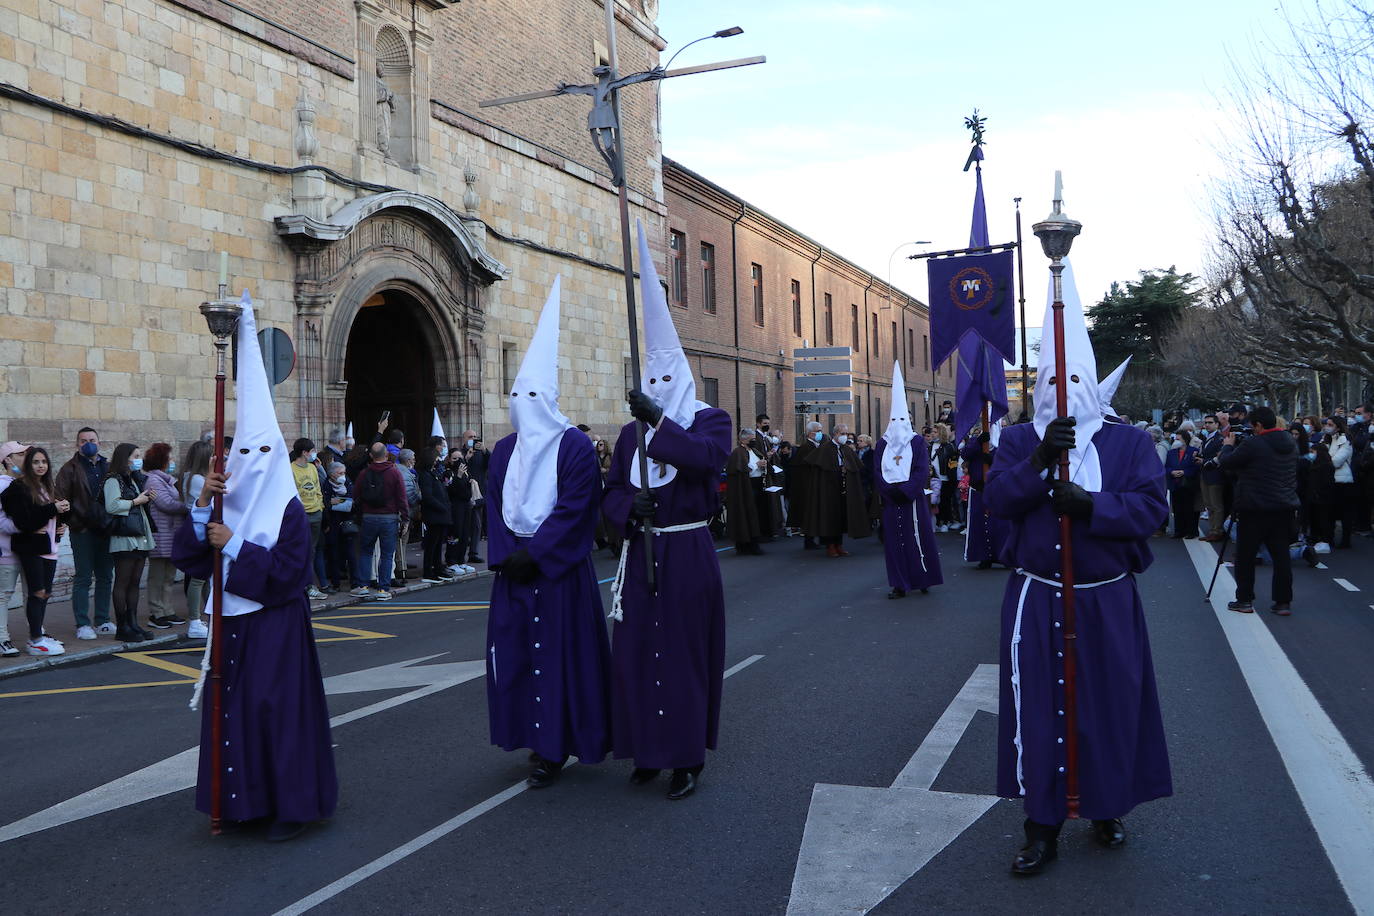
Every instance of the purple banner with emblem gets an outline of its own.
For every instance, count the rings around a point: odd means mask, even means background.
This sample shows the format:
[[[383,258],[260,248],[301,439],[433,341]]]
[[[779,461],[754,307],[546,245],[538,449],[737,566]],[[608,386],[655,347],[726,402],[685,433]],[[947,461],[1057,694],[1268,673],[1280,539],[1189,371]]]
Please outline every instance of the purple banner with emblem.
[[[969,255],[929,260],[928,265],[932,360],[938,369],[959,344],[966,332],[973,331],[1009,362],[1015,361],[1015,337],[1012,252],[1008,250],[987,254]]]
[[[967,333],[959,343],[958,350],[959,354],[956,381],[955,437],[962,440],[974,425],[980,423],[983,404],[989,404],[989,423],[995,423],[1009,412],[1004,364],[1000,355],[990,347],[977,334]]]

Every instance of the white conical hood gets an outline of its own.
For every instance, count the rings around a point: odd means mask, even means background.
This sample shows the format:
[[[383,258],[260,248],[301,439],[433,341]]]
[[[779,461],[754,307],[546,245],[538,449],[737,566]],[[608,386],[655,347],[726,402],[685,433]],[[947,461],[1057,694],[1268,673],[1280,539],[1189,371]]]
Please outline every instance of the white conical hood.
[[[1055,351],[1053,326],[1053,277],[1051,277],[1042,331],[1040,357],[1034,395],[1035,405],[1034,427],[1042,438],[1047,427],[1057,415],[1055,386],[1062,376],[1068,395],[1068,414],[1076,419],[1076,448],[1070,452],[1070,478],[1092,492],[1101,489],[1101,468],[1091,440],[1103,423],[1097,378],[1096,361],[1070,263],[1064,261],[1063,283],[1065,355],[1062,359]]]
[[[345,437],[350,440],[354,439],[353,425],[350,421],[347,425]]]
[[[891,392],[890,421],[882,437],[886,444],[884,451],[881,470],[884,480],[891,484],[900,484],[909,480],[913,462],[911,444],[915,435],[910,419],[903,377],[899,362],[894,361]]]
[[[1099,383],[1099,399],[1101,406],[1101,411],[1104,416],[1117,417],[1116,413],[1112,403],[1132,357],[1128,355],[1126,359],[1105,379]]]
[[[245,289],[241,302],[243,310],[238,322],[237,375],[235,382],[236,412],[234,439],[227,466],[230,476],[223,504],[224,525],[244,540],[265,548],[272,548],[277,542],[286,506],[298,497],[285,442],[280,430],[258,341],[254,310],[249,292]],[[223,612],[230,616],[251,613],[263,606],[225,590]]]
[[[434,410],[434,414],[432,422],[431,436],[441,438],[447,441],[447,438],[444,432],[437,407]]]
[[[561,276],[556,276],[512,390],[508,393],[511,421],[518,437],[504,478],[502,511],[505,523],[516,536],[532,536],[552,511],[557,499],[557,467],[559,444],[564,433],[572,425],[558,408],[558,358]]]
[[[637,221],[640,280],[640,296],[643,309],[645,332],[645,362],[639,388],[651,397],[664,410],[664,416],[685,429],[690,428],[697,412],[710,406],[697,400],[694,377],[681,345],[646,239],[642,224]],[[650,467],[650,487],[659,487],[672,481],[676,475],[676,469],[667,464],[652,463]],[[639,461],[631,461],[630,482],[633,487],[640,488]],[[646,435],[646,448],[655,433],[651,428]]]

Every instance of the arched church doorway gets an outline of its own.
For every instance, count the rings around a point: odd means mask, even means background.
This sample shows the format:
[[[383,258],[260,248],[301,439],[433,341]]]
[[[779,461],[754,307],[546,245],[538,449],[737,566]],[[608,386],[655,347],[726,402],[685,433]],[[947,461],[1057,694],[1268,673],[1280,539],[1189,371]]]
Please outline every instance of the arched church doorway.
[[[361,305],[350,328],[345,360],[346,416],[354,424],[357,441],[369,442],[384,411],[390,411],[389,428],[403,430],[407,447],[415,449],[418,455],[430,433],[435,404],[436,376],[434,343],[439,337],[420,301],[404,290],[390,288],[373,295]]]

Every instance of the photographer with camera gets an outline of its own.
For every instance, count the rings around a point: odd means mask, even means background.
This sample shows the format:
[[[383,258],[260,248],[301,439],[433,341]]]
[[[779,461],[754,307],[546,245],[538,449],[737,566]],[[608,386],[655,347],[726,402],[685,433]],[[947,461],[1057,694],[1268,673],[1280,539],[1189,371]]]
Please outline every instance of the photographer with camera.
[[[1256,556],[1261,545],[1266,546],[1273,563],[1271,590],[1272,611],[1282,617],[1291,614],[1292,578],[1289,544],[1293,540],[1295,513],[1299,506],[1297,487],[1297,448],[1292,436],[1277,427],[1277,419],[1271,407],[1259,406],[1249,412],[1249,435],[1242,435],[1242,426],[1234,423],[1225,433],[1219,461],[1220,468],[1236,476],[1234,504],[1237,550],[1235,563],[1236,599],[1228,604],[1228,609],[1242,613],[1253,613]],[[1236,416],[1234,407],[1230,413],[1234,422]]]

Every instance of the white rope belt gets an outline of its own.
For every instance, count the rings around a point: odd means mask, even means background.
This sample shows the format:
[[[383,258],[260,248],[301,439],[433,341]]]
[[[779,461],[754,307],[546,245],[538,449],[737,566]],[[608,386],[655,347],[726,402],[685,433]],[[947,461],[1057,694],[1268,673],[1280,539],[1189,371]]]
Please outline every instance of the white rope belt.
[[[617,621],[623,621],[623,612],[621,598],[626,572],[627,560],[631,539],[627,537],[623,542],[617,570],[612,586],[612,609],[608,617]],[[700,521],[664,527],[649,527],[650,532],[655,535],[683,532],[703,528],[709,526],[709,519]]]
[[[1010,649],[1011,682],[1016,721],[1016,726],[1013,742],[1016,749],[1016,775],[1020,794],[1024,796],[1023,744],[1022,739],[1021,709],[1020,660],[1019,650],[1022,637],[1022,623],[1024,607],[1031,581],[1038,582],[1062,589],[1063,583],[1033,574],[1022,568],[1017,568],[1016,573],[1026,579],[1019,596],[1013,627]],[[1128,573],[1124,572],[1111,579],[1074,585],[1074,589],[1091,589],[1123,580]]]
[[[1087,583],[1075,584],[1073,589],[1087,589],[1099,587],[1119,581],[1127,576],[1129,572],[1124,572],[1110,579]],[[1017,568],[1016,573],[1038,582],[1058,588],[1064,587],[1062,582],[1049,579],[1031,573],[1022,568]]]

